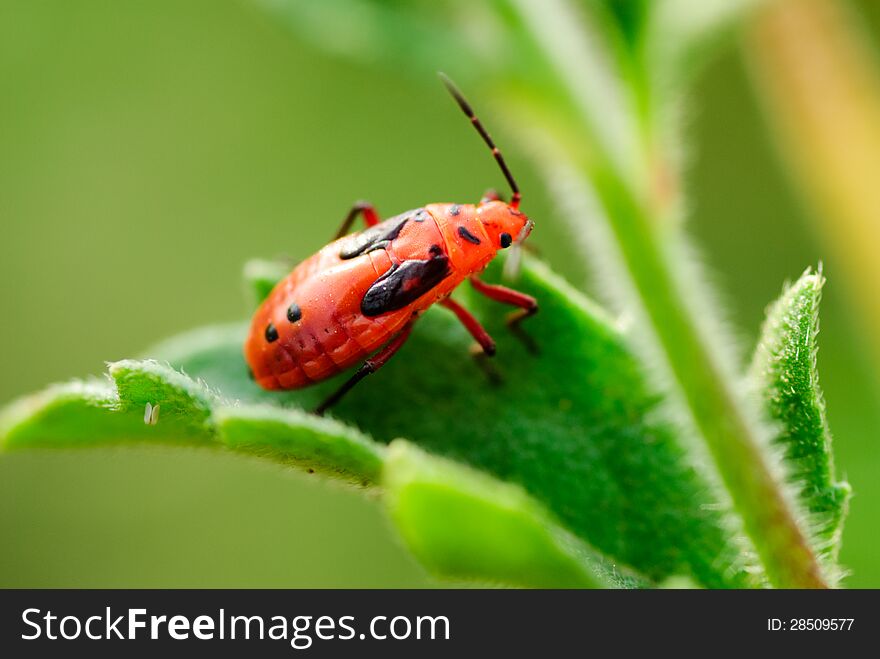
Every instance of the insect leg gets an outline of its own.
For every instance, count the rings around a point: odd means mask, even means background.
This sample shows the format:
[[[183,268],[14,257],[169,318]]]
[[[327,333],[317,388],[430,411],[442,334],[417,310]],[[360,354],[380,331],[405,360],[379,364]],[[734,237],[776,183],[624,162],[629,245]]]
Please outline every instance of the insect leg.
[[[368,228],[381,222],[379,216],[372,204],[364,201],[359,201],[354,204],[342,223],[334,239],[338,239],[346,235],[359,214],[363,214],[365,224]]]
[[[493,339],[474,316],[465,308],[451,298],[447,298],[439,303],[454,313],[462,324],[481,347],[484,354],[488,356],[493,356],[497,350]]]
[[[538,312],[538,305],[535,298],[528,295],[500,285],[488,284],[479,279],[475,274],[469,278],[471,284],[476,291],[493,300],[520,308],[508,316],[507,323],[512,332],[521,340],[529,351],[534,353],[538,351],[536,342],[520,328],[520,322]]]
[[[503,382],[503,378],[493,362],[491,356],[487,353],[477,344],[472,344],[470,352],[476,364],[483,372],[489,384],[493,386],[500,386]]]
[[[415,319],[408,322],[399,333],[374,355],[365,361],[363,365],[338,389],[321,403],[315,410],[315,415],[322,416],[326,410],[334,405],[359,382],[368,375],[377,371],[404,345],[410,335]]]
[[[472,345],[471,353],[477,364],[484,372],[490,384],[497,385],[501,384],[502,380],[501,376],[491,363],[490,357],[495,355],[496,347],[493,339],[474,316],[465,308],[450,298],[447,298],[439,303],[454,313],[477,343]]]

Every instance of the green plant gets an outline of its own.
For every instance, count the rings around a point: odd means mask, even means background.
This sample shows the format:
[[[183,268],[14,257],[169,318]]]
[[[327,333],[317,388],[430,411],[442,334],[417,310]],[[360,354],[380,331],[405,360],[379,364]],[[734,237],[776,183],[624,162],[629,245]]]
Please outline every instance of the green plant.
[[[532,357],[507,335],[494,304],[475,297],[465,300],[499,341],[501,384],[491,387],[469,361],[466,334],[440,311],[427,314],[406,349],[418,358],[399,357],[334,409],[335,421],[305,414],[336,382],[285,395],[263,392],[247,379],[241,354],[244,326],[207,328],[149,349],[150,360],[112,363],[108,379],[55,386],[9,406],[0,420],[0,440],[4,449],[135,441],[219,446],[334,475],[380,495],[407,544],[438,575],[528,586],[653,586],[681,576],[704,587],[801,587],[835,585],[840,573],[834,561],[849,488],[835,482],[814,357],[821,275],[806,273],[771,309],[751,370],[746,374],[683,234],[679,150],[683,141],[679,107],[693,69],[748,3],[688,2],[599,2],[387,3],[364,0],[274,1],[271,8],[322,47],[397,66],[403,62],[426,80],[440,67],[490,99],[524,131],[548,182],[568,205],[575,240],[593,255],[608,303],[628,322],[621,323],[533,259],[527,260],[518,286],[541,300],[542,310],[528,327],[543,351]],[[260,262],[245,271],[259,300],[285,271],[276,264]],[[160,405],[158,424],[144,424],[145,405]],[[501,277],[495,265],[487,277]]]

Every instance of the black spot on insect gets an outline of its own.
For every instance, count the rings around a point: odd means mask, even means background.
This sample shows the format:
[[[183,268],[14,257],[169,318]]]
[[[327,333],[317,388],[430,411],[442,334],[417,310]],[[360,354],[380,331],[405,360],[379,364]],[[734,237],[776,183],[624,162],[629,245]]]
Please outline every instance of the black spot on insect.
[[[275,326],[270,322],[267,326],[265,332],[265,337],[267,342],[271,343],[278,340],[279,336],[278,332]]]
[[[508,248],[512,243],[512,236],[508,233],[505,232],[500,235],[500,245],[502,249]]]
[[[375,316],[400,309],[408,305],[432,289],[449,274],[449,258],[442,253],[425,260],[409,260],[394,265],[384,274],[376,280],[363,297],[360,311],[367,317]]]
[[[347,260],[358,256],[374,249],[382,249],[398,236],[404,225],[413,217],[413,213],[406,213],[387,220],[363,231],[352,235],[344,242],[339,254],[340,259]]]
[[[429,249],[429,255],[436,257],[442,255],[443,251],[441,247],[437,244],[433,244]]]
[[[459,204],[455,204],[450,207],[449,212],[450,216],[457,216],[461,213],[461,208]]]
[[[302,312],[300,307],[296,302],[292,302],[287,310],[287,318],[289,322],[294,323],[298,321],[302,318]]]
[[[480,239],[472,234],[465,226],[458,226],[458,234],[463,238],[469,242],[476,245],[480,245],[481,243]]]

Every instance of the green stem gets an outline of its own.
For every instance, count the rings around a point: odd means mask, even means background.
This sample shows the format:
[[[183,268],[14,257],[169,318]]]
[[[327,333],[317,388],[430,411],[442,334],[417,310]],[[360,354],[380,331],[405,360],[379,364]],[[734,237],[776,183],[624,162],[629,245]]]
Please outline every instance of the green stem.
[[[579,111],[576,123],[580,138],[591,146],[591,156],[586,164],[571,145],[560,146],[571,155],[577,169],[585,178],[584,185],[592,186],[615,240],[640,311],[647,324],[651,352],[661,354],[664,365],[672,377],[743,522],[744,529],[756,549],[771,584],[784,588],[827,588],[818,563],[784,493],[782,477],[771,468],[771,459],[764,447],[770,444],[770,430],[762,425],[759,407],[737,391],[734,369],[727,366],[724,357],[728,348],[705,328],[711,324],[698,321],[697,308],[702,315],[715,313],[714,309],[688,302],[689,293],[672,245],[681,239],[677,223],[668,222],[666,206],[654,204],[643,174],[656,166],[653,154],[645,152],[645,144],[659,144],[657,140],[644,140],[635,168],[621,167],[622,159],[611,155],[598,127],[595,106],[584,112],[584,105],[577,100],[596,95],[579,87],[591,84],[579,75],[581,62],[570,55],[579,49],[560,43],[576,32],[570,6],[559,0],[541,3],[540,9],[525,0],[514,3]],[[565,24],[567,34],[559,35],[558,27]]]
[[[772,470],[764,450],[763,428],[756,422],[757,412],[747,408],[748,401],[738,394],[718,356],[725,346],[713,346],[712,337],[703,331],[690,305],[685,302],[685,289],[674,274],[675,265],[664,248],[657,221],[628,194],[628,190],[612,177],[603,177],[593,172],[600,201],[611,225],[646,318],[650,321],[654,339],[658,344],[722,478],[743,521],[744,529],[756,548],[771,583],[780,588],[827,588],[816,558],[783,493],[783,483]]]

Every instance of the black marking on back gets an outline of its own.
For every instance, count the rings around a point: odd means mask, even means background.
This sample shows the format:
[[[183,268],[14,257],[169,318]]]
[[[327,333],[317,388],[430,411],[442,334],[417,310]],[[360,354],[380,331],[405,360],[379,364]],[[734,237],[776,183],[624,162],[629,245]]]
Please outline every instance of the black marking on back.
[[[411,212],[391,218],[374,226],[352,235],[347,239],[340,250],[339,257],[344,260],[354,258],[374,249],[382,249],[398,236],[403,227],[416,214]]]
[[[360,311],[366,316],[371,317],[398,310],[408,305],[432,289],[449,274],[449,258],[444,254],[439,254],[425,260],[412,259],[392,266],[387,272],[377,279],[363,297]]]
[[[480,239],[471,233],[464,225],[458,227],[458,234],[463,238],[469,242],[476,245],[480,245],[481,243]]]
[[[364,252],[367,253],[379,250],[384,250],[390,245],[391,241],[389,240],[381,240],[369,246]]]
[[[287,318],[289,322],[294,323],[298,321],[302,318],[302,312],[300,307],[296,302],[292,302],[287,310]]]
[[[265,338],[267,342],[271,343],[277,341],[279,337],[278,331],[277,330],[273,323],[270,322],[267,326],[265,330]]]

